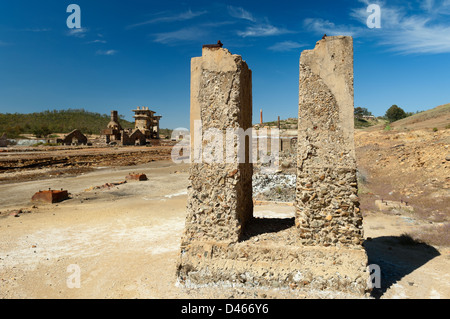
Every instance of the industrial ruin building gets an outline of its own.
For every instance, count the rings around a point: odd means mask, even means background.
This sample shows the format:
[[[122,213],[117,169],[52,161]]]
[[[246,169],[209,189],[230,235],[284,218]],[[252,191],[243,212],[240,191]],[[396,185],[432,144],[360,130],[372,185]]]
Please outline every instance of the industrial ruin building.
[[[151,110],[147,107],[136,107],[138,108],[132,111],[136,114],[133,116],[135,119],[135,129],[139,129],[145,135],[147,139],[159,139],[159,122],[162,116],[155,116],[155,112]]]
[[[123,129],[119,122],[117,111],[111,111],[111,119],[106,129],[102,130],[101,134],[105,137],[106,143],[114,143],[124,145],[144,145],[151,140],[159,139],[159,121],[162,116],[155,116],[155,112],[146,107],[138,107],[132,112],[135,112],[135,129]]]
[[[1,137],[0,138],[0,147],[7,147],[9,145],[9,141],[7,137],[6,133],[3,133]]]
[[[106,142],[108,143],[112,141],[120,141],[122,135],[123,129],[118,120],[118,115],[117,111],[111,111],[111,119],[107,126],[107,129],[106,129],[102,131],[102,135],[106,135]]]
[[[57,139],[57,143],[59,143],[65,145],[86,145],[88,144],[88,140],[86,136],[79,130],[75,129],[67,135],[62,139]]]

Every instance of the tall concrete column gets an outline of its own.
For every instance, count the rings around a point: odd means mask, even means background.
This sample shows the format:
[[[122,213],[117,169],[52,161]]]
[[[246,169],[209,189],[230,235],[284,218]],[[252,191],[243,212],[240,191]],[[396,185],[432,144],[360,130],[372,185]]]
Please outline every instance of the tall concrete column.
[[[187,218],[183,245],[196,241],[211,240],[223,242],[237,242],[247,221],[251,218],[253,213],[252,190],[252,163],[240,163],[237,157],[238,153],[238,146],[236,140],[232,145],[235,154],[232,163],[226,163],[228,143],[226,137],[228,129],[241,129],[246,130],[252,126],[252,92],[251,71],[239,55],[233,55],[225,48],[214,46],[204,46],[201,57],[193,58],[191,62],[191,144],[192,148],[190,173],[188,193]],[[250,153],[251,135],[249,142],[246,146],[246,152]],[[195,124],[196,119],[200,125],[197,131]],[[211,161],[210,155],[215,155],[215,159]]]
[[[354,144],[353,95],[353,39],[347,36],[331,36],[318,41],[314,50],[304,50],[300,57],[298,158],[296,205],[296,225],[299,229],[303,245],[361,246],[363,239],[362,220],[357,193],[356,165]]]

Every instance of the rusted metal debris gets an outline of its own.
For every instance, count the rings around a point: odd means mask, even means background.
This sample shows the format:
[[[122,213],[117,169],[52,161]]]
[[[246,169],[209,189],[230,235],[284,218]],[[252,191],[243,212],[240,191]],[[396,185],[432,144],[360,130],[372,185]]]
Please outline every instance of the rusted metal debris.
[[[130,174],[125,178],[128,180],[132,180],[143,181],[148,180],[147,176],[146,175],[141,173],[136,174],[132,173],[134,174]]]
[[[223,46],[223,45],[220,40],[216,43],[218,44],[206,44],[201,47],[205,48],[222,48]]]
[[[33,195],[32,200],[33,202],[37,201],[41,202],[54,203],[60,202],[69,198],[69,195],[67,190],[54,190],[48,189],[50,190],[40,191],[38,192]]]

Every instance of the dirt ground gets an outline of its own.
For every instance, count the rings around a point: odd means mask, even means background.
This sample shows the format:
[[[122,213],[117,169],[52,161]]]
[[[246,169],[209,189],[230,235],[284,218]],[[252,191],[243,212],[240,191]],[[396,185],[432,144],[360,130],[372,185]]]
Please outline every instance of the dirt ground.
[[[181,235],[184,228],[188,167],[184,164],[175,164],[168,160],[160,160],[132,166],[104,167],[97,165],[84,172],[43,177],[52,172],[49,168],[41,169],[40,177],[29,180],[14,179],[14,171],[0,185],[0,298],[173,298],[339,298],[343,296],[316,292],[305,292],[293,294],[289,290],[203,287],[195,289],[179,287],[176,283],[175,270]],[[368,210],[364,217],[365,245],[371,263],[379,264],[381,271],[381,288],[374,290],[372,298],[450,298],[450,249],[445,246],[433,246],[408,242],[401,235],[421,227],[424,222],[406,214],[391,214]],[[30,203],[31,196],[40,189],[68,189],[71,198],[57,204]],[[255,206],[255,216],[266,217],[288,218],[294,215],[293,206],[272,204]],[[94,188],[109,183],[119,183],[125,180],[126,175],[133,172],[147,174],[148,181],[129,182],[110,187]],[[79,287],[73,287],[75,273],[80,275]]]
[[[146,147],[148,146],[100,147],[72,146],[40,146],[36,147],[16,147],[0,148],[0,182],[15,180],[16,181],[23,181],[71,175],[75,176],[81,173],[91,171],[95,168],[117,166],[132,166],[160,160],[170,160],[172,147],[168,145]]]

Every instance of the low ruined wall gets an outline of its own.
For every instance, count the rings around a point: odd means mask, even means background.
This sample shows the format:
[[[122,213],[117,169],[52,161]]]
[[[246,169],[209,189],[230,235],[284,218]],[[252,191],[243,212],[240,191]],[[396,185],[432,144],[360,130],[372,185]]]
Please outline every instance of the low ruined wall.
[[[263,287],[269,287],[289,289],[294,295],[301,290],[333,291],[345,293],[352,297],[366,295],[368,287],[366,267],[367,263],[367,257],[364,250],[352,249],[342,249],[334,247],[302,247],[285,245],[281,243],[271,243],[265,244],[247,241],[234,244],[219,244],[215,242],[194,242],[184,248],[181,261],[177,270],[178,281],[186,286],[196,287],[212,285],[219,283],[224,286]]]

